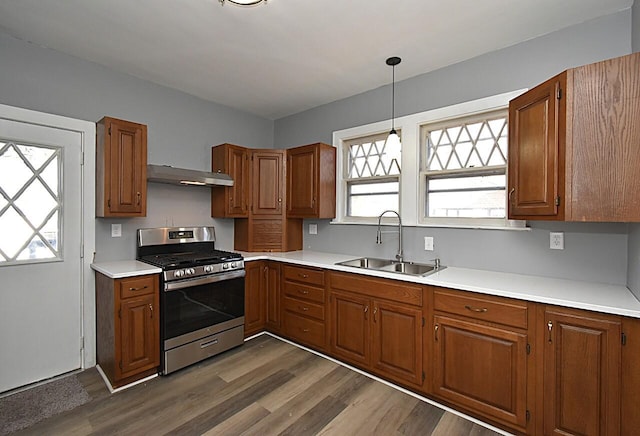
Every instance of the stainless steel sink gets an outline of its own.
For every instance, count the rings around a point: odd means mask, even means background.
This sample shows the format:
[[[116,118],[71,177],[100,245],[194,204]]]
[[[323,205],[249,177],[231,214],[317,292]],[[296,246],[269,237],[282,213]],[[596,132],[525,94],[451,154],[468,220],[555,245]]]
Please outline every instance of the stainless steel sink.
[[[445,268],[438,264],[423,264],[411,262],[390,260],[364,257],[346,261],[335,263],[338,265],[374,270],[398,273],[408,275],[425,276]]]

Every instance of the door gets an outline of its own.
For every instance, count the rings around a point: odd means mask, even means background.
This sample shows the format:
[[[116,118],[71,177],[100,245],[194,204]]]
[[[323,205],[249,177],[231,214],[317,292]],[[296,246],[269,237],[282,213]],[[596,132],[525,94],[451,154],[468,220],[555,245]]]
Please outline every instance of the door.
[[[252,213],[255,215],[282,215],[283,210],[284,184],[284,150],[276,150],[260,151],[254,150],[252,153],[252,186],[253,194]]]
[[[153,308],[158,306],[156,302],[156,293],[122,300],[120,304],[121,322],[120,329],[121,351],[121,374],[123,378],[141,371],[155,367],[159,365],[159,337],[156,322],[157,313]]]
[[[244,328],[246,338],[264,329],[265,323],[265,291],[266,267],[264,261],[257,261],[245,263],[245,321]]]
[[[335,355],[348,361],[365,366],[369,366],[370,354],[370,339],[369,320],[370,302],[368,298],[339,292],[332,291],[331,296],[331,350]]]
[[[620,429],[621,325],[619,321],[612,317],[588,316],[562,310],[547,310],[545,314],[544,385],[543,389],[544,407],[544,434],[549,435],[620,435]]]
[[[312,217],[317,216],[317,206],[316,201],[317,195],[316,176],[317,172],[318,150],[317,146],[307,146],[287,150],[287,212],[288,216],[297,217]]]
[[[82,364],[82,302],[83,262],[81,252],[83,224],[82,213],[82,174],[83,134],[77,131],[51,127],[39,123],[15,120],[10,114],[23,112],[0,106],[0,350],[0,392],[5,391],[80,368]]]

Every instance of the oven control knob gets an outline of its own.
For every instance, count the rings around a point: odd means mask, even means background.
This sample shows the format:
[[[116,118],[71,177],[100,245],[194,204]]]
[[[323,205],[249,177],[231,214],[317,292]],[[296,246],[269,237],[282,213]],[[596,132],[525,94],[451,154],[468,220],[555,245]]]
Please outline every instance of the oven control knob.
[[[223,269],[227,269],[229,268],[229,264],[228,263],[224,263],[222,267]]]
[[[182,270],[176,270],[174,273],[174,277],[178,277],[178,278],[183,276],[184,275],[184,271]]]
[[[191,275],[195,274],[195,270],[194,268],[190,268],[185,271],[185,272],[190,275]]]
[[[236,262],[231,262],[231,268],[236,268],[237,264],[236,266]]]
[[[203,267],[205,273],[209,273],[212,272],[212,265],[205,265],[204,268]]]

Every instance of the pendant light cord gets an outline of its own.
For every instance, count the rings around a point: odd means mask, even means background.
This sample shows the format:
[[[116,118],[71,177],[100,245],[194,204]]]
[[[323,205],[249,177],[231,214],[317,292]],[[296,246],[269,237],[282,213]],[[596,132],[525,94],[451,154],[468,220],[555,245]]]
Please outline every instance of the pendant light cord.
[[[392,124],[392,128],[390,133],[395,133],[395,75],[395,66],[401,62],[401,58],[397,57],[391,57],[386,60],[386,64],[393,67],[392,68]]]

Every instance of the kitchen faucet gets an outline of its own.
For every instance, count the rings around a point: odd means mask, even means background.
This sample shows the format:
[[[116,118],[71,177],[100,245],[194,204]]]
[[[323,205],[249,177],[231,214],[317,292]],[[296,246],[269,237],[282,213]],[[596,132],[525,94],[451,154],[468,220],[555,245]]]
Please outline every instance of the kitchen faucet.
[[[399,213],[393,210],[386,210],[380,214],[378,218],[378,222],[376,242],[378,244],[382,244],[382,239],[381,222],[382,216],[389,212],[396,214],[398,219],[398,232],[397,230],[399,240],[398,247],[398,251],[395,257],[399,262],[403,262],[402,238],[402,223],[401,218]]]

